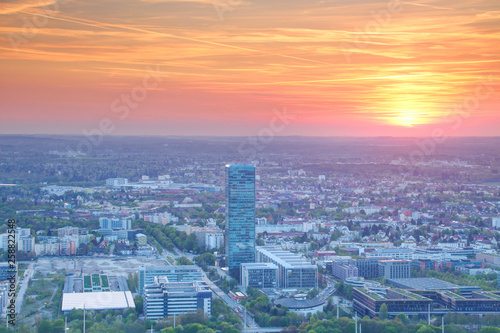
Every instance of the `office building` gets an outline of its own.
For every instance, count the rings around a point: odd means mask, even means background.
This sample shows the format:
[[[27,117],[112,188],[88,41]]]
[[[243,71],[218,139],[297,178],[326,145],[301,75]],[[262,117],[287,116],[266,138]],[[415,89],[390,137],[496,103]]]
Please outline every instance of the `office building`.
[[[478,314],[493,313],[497,314],[500,313],[500,292],[471,291],[467,296],[457,294],[449,290],[414,290],[388,289],[385,291],[376,291],[365,288],[353,288],[353,309],[361,316],[367,315],[371,317],[379,316],[381,305],[385,303],[388,308],[388,315],[392,318],[396,316],[400,313],[404,313],[408,316],[413,315],[427,316],[432,315],[444,316],[448,313]]]
[[[380,260],[379,263],[379,275],[387,278],[385,279],[390,279],[411,278],[411,270],[412,260]]]
[[[423,290],[428,291],[432,290],[449,291],[453,291],[460,290],[460,294],[466,297],[472,296],[472,292],[481,290],[481,288],[476,286],[461,286],[437,279],[433,278],[403,278],[401,279],[388,279],[387,283],[395,286],[398,288],[412,290]]]
[[[317,281],[318,275],[317,266],[311,264],[310,262],[295,254],[278,248],[270,247],[256,247],[256,261],[260,263],[274,263],[278,268],[278,288],[313,288],[317,287]]]
[[[385,303],[388,309],[388,316],[393,317],[400,313],[405,313],[407,316],[412,315],[427,314],[430,308],[432,311],[432,300],[417,294],[405,290],[389,289],[385,292],[376,292],[368,289],[355,287],[353,290],[353,308],[361,318],[367,315],[372,318],[378,316],[380,312],[380,307]]]
[[[138,274],[139,278],[139,284],[138,289],[139,294],[143,294],[144,286],[146,285],[153,284],[155,277],[159,277],[162,276],[167,277],[169,282],[185,282],[202,281],[202,274],[201,270],[197,267],[192,265],[187,265],[183,266],[173,266],[151,267],[146,267],[142,266],[139,270]]]
[[[348,261],[343,261],[333,260],[332,263],[332,275],[337,278],[343,280],[351,279],[355,279],[358,278],[359,274],[358,269],[354,264],[352,260]]]
[[[277,288],[278,272],[278,268],[275,264],[271,263],[242,263],[241,266],[241,277],[242,285],[245,290],[250,286],[251,287],[262,289],[273,288]]]
[[[169,282],[167,278],[161,277],[155,279],[154,283],[144,287],[144,313],[146,318],[154,320],[158,320],[166,317],[201,311],[207,315],[211,315],[212,305],[212,293],[208,287],[198,282]]]
[[[274,301],[275,304],[287,307],[290,311],[299,314],[305,315],[305,316],[317,313],[323,311],[326,302],[320,298],[316,298],[308,300],[306,294],[298,294],[291,298],[284,298],[278,299]]]
[[[379,260],[387,260],[391,257],[377,257],[375,258],[371,258],[359,259],[353,260],[355,265],[358,269],[358,275],[361,277],[368,278],[368,279],[380,277],[379,264]]]
[[[225,243],[228,267],[231,275],[239,280],[240,271],[242,263],[255,263],[255,167],[252,165],[226,165],[225,177],[226,217],[226,239]]]

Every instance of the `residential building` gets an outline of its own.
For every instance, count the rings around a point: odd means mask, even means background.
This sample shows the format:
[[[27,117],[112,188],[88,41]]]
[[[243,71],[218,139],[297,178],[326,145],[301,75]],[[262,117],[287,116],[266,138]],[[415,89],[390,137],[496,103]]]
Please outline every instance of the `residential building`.
[[[215,249],[219,249],[223,247],[224,245],[224,234],[221,232],[214,232],[212,233],[209,232],[205,233],[205,248],[208,250]]]
[[[130,219],[110,218],[105,217],[101,217],[100,219],[99,217],[99,224],[101,229],[125,230],[130,230],[131,228],[131,221]]]
[[[75,235],[79,235],[79,228],[77,227],[65,226],[67,227],[58,228],[57,231],[57,236],[59,237]]]

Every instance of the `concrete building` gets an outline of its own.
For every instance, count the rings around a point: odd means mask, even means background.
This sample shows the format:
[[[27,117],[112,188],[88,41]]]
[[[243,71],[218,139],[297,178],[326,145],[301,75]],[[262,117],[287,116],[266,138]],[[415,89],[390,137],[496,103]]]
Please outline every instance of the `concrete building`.
[[[398,288],[412,290],[422,290],[426,291],[435,290],[446,291],[444,290],[453,291],[460,290],[460,292],[463,296],[468,297],[472,295],[472,292],[481,290],[481,288],[476,286],[461,286],[437,279],[433,278],[404,278],[400,279],[388,279],[386,282]]]
[[[67,227],[58,228],[57,231],[57,236],[60,237],[75,235],[79,235],[79,228],[77,227],[65,226]]]
[[[292,312],[305,315],[312,314],[323,311],[326,301],[317,298],[310,300],[306,299],[307,294],[299,294],[292,298],[285,298],[276,300],[273,302],[277,305],[285,306]]]
[[[366,278],[375,278],[380,277],[381,272],[379,270],[379,260],[389,260],[391,257],[374,257],[376,258],[354,259],[354,264],[358,269],[358,276]]]
[[[270,288],[276,288],[278,284],[278,268],[275,264],[271,263],[242,263],[241,266],[241,275],[242,285],[245,290],[250,286],[251,287],[262,289]]]
[[[419,315],[423,316],[434,315],[442,316],[451,312],[470,314],[500,313],[500,292],[493,292],[473,291],[467,296],[457,294],[449,290],[416,290],[388,289],[385,293],[381,292],[375,292],[368,289],[360,288],[353,288],[353,309],[361,316],[367,315],[371,317],[379,316],[381,305],[385,303],[388,308],[388,315],[392,318],[401,313],[408,315]]]
[[[256,247],[256,261],[260,263],[274,263],[278,268],[278,288],[313,288],[317,287],[318,272],[317,267],[301,257],[291,252],[272,247]]]
[[[414,249],[404,248],[391,248],[389,249],[377,249],[373,252],[369,253],[366,253],[366,258],[378,258],[389,257],[393,259],[409,260],[413,260],[413,255],[415,251]]]
[[[130,219],[110,218],[104,217],[100,217],[99,220],[100,229],[124,230],[130,230],[131,228],[131,221]]]
[[[211,315],[212,305],[212,293],[208,287],[198,282],[169,282],[166,277],[155,278],[155,283],[145,286],[144,291],[144,313],[146,318],[154,320],[158,320],[166,317],[195,312],[200,311],[207,315]]]
[[[386,279],[390,279],[411,278],[411,266],[412,260],[380,260],[379,263],[379,272],[380,276],[384,276]]]
[[[221,232],[216,232],[210,233],[212,232],[208,232],[204,234],[205,238],[205,249],[208,250],[215,249],[219,249],[223,247],[224,245],[224,234]]]
[[[497,229],[500,228],[500,217],[493,217],[492,220],[492,227]]]
[[[19,241],[17,245],[19,251],[23,251],[27,253],[30,252],[34,252],[35,248],[35,239],[33,236],[29,235],[27,236],[20,236],[18,241]]]
[[[139,279],[138,284],[139,284],[138,289],[139,294],[143,294],[144,286],[149,284],[153,284],[155,277],[160,277],[162,276],[167,277],[169,282],[185,282],[202,281],[202,274],[201,270],[197,267],[192,265],[187,265],[183,266],[173,266],[151,267],[141,267],[138,272]]]
[[[332,275],[340,279],[345,280],[350,279],[354,279],[358,278],[359,274],[359,269],[355,266],[353,261],[339,261],[333,260],[332,263]]]
[[[432,300],[405,290],[388,289],[385,294],[381,292],[375,292],[368,289],[360,288],[353,288],[353,308],[361,318],[367,315],[372,318],[378,316],[380,312],[380,307],[385,303],[388,309],[388,316],[393,317],[400,313],[405,313],[407,316],[412,315],[427,314],[432,304]]]

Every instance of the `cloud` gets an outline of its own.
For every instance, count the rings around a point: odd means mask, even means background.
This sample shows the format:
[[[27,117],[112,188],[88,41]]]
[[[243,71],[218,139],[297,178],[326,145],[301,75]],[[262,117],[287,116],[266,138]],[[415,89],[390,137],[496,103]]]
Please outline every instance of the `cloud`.
[[[55,4],[58,2],[55,0],[14,0],[10,1],[8,0],[0,2],[0,14],[3,15],[11,14],[19,12],[33,8],[38,8]]]

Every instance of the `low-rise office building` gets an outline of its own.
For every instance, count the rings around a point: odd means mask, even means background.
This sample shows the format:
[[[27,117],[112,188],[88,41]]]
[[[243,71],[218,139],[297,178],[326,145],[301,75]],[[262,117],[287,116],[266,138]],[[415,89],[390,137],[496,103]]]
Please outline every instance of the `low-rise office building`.
[[[380,260],[379,263],[379,275],[388,278],[386,279],[390,279],[411,278],[411,268],[412,260]]]
[[[428,313],[429,310],[432,305],[432,300],[423,296],[404,290],[388,289],[385,294],[380,292],[374,292],[364,288],[353,288],[353,309],[362,317],[366,315],[372,318],[378,316],[379,316],[381,304],[386,304],[388,309],[388,315],[391,317],[395,317],[400,313],[404,313],[408,315],[416,315]]]
[[[195,312],[202,311],[207,315],[211,315],[212,305],[212,293],[208,287],[199,282],[169,282],[166,277],[155,278],[155,283],[145,286],[144,291],[144,311],[145,317],[154,320],[158,320],[166,317]]]
[[[318,275],[317,266],[311,264],[311,263],[295,254],[278,248],[270,247],[256,247],[256,262],[263,263],[274,263],[278,268],[278,288],[316,288],[318,283]]]
[[[156,277],[162,276],[167,277],[169,282],[185,282],[202,281],[202,274],[201,270],[197,267],[192,265],[185,265],[183,266],[173,266],[151,267],[141,267],[138,272],[139,280],[138,286],[138,290],[139,294],[143,294],[144,286],[146,285],[153,284]]]
[[[359,275],[358,270],[358,269],[354,264],[352,260],[348,261],[339,261],[333,260],[332,263],[332,271],[331,271],[333,276],[343,280],[352,279],[357,279]]]
[[[278,268],[275,264],[271,263],[242,263],[241,266],[241,273],[242,285],[245,290],[250,286],[251,287],[262,289],[267,289],[276,288],[278,284]]]

